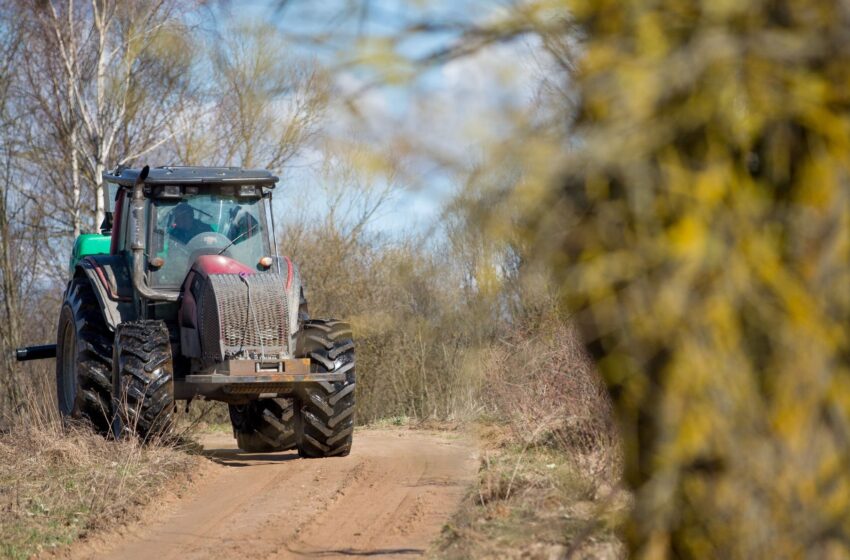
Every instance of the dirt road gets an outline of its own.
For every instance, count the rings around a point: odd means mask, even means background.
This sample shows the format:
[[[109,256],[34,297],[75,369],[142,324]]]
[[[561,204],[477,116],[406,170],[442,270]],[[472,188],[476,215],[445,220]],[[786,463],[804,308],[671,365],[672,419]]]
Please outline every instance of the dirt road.
[[[219,464],[191,493],[176,503],[160,519],[129,531],[90,556],[120,559],[271,558],[378,556],[385,558],[408,558],[423,554],[461,500],[476,472],[474,446],[457,434],[403,430],[362,430],[357,433],[350,457],[318,460],[300,460],[294,452],[264,455],[239,453],[228,433],[208,437],[203,441],[207,455]]]

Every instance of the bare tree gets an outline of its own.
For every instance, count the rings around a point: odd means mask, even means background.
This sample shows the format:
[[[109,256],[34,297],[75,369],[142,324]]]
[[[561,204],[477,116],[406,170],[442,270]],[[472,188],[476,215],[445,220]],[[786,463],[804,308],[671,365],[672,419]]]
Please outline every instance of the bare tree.
[[[26,319],[25,309],[34,310],[33,303],[38,300],[36,284],[47,285],[46,278],[39,273],[45,247],[44,208],[34,203],[33,176],[21,165],[29,148],[30,130],[34,124],[33,113],[21,96],[25,49],[26,27],[18,25],[10,2],[0,2],[0,26],[7,32],[0,36],[0,288],[0,354],[0,404],[8,408],[20,404],[22,380],[17,374],[11,351],[25,339],[35,324],[39,329],[43,324]]]
[[[215,41],[211,51],[214,76],[211,95],[216,143],[214,155],[218,160],[247,167],[258,166],[280,171],[315,136],[327,101],[327,85],[321,72],[313,65],[300,62],[285,54],[288,48],[277,29],[267,25],[243,25],[226,29],[224,34]]]
[[[182,9],[191,5],[177,0],[161,0],[150,3],[122,2],[115,0],[80,2],[73,0],[53,0],[33,5],[19,1],[18,7],[31,31],[29,38],[33,46],[27,55],[28,92],[39,114],[44,136],[42,149],[32,154],[37,163],[52,165],[51,178],[60,183],[70,178],[69,206],[73,209],[72,227],[75,235],[81,230],[84,217],[81,208],[85,185],[89,186],[93,200],[95,228],[102,222],[104,215],[102,172],[109,167],[142,157],[166,143],[177,132],[164,125],[174,113],[180,111],[193,92],[191,34],[182,18]],[[44,153],[53,151],[54,157],[45,162]]]
[[[15,61],[20,49],[20,34],[6,17],[0,24],[10,32],[0,36],[0,277],[2,277],[2,308],[0,316],[4,319],[0,325],[0,351],[3,351],[3,365],[5,372],[3,383],[6,389],[4,393],[6,405],[15,404],[18,398],[9,350],[20,341],[20,335],[18,287],[13,245],[15,236],[12,223],[12,194],[11,167],[18,144],[16,136],[18,116],[13,105],[12,94],[17,71]]]

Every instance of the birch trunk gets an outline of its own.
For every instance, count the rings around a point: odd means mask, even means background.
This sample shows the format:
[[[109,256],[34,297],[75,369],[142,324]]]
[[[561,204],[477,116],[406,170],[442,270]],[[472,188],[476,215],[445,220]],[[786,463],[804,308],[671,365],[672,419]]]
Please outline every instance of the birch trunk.
[[[96,208],[95,221],[95,227],[96,231],[100,231],[100,227],[105,217],[104,196],[104,188],[102,174],[105,169],[103,161],[99,159],[95,165],[95,175],[94,179],[95,183]]]
[[[78,133],[75,125],[71,131],[70,137],[71,151],[71,166],[72,188],[73,220],[73,234],[75,239],[80,235],[82,228],[81,197],[81,189],[79,163],[79,157],[77,151]]]
[[[108,9],[105,4],[99,7],[97,2],[93,0],[92,4],[94,16],[94,21],[98,36],[97,66],[96,77],[96,113],[94,121],[96,134],[96,145],[94,157],[94,168],[95,220],[94,227],[98,232],[105,217],[102,174],[105,168],[105,161],[108,157],[109,148],[107,144],[105,104],[106,104],[105,87],[106,82],[107,62],[106,42],[109,22]],[[117,122],[112,125],[117,127]]]

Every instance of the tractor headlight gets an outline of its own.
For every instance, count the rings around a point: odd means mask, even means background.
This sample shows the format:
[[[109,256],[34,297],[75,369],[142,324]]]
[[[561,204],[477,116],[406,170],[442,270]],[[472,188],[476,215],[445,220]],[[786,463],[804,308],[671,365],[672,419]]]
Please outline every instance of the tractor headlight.
[[[163,187],[161,196],[164,197],[174,198],[178,198],[182,196],[181,186],[177,185],[167,185]]]
[[[257,189],[255,185],[241,185],[239,188],[239,196],[244,197],[249,197],[247,196],[256,197],[257,195]]]

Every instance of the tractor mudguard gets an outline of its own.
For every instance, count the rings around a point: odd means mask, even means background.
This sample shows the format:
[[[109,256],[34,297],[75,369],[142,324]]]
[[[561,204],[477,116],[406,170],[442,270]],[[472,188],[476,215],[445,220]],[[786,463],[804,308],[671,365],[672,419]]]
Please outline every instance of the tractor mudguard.
[[[102,309],[104,318],[108,327],[112,332],[122,322],[137,320],[136,313],[132,298],[132,281],[129,268],[126,259],[119,255],[91,255],[82,259],[77,266],[77,272],[82,271],[89,280]]]

